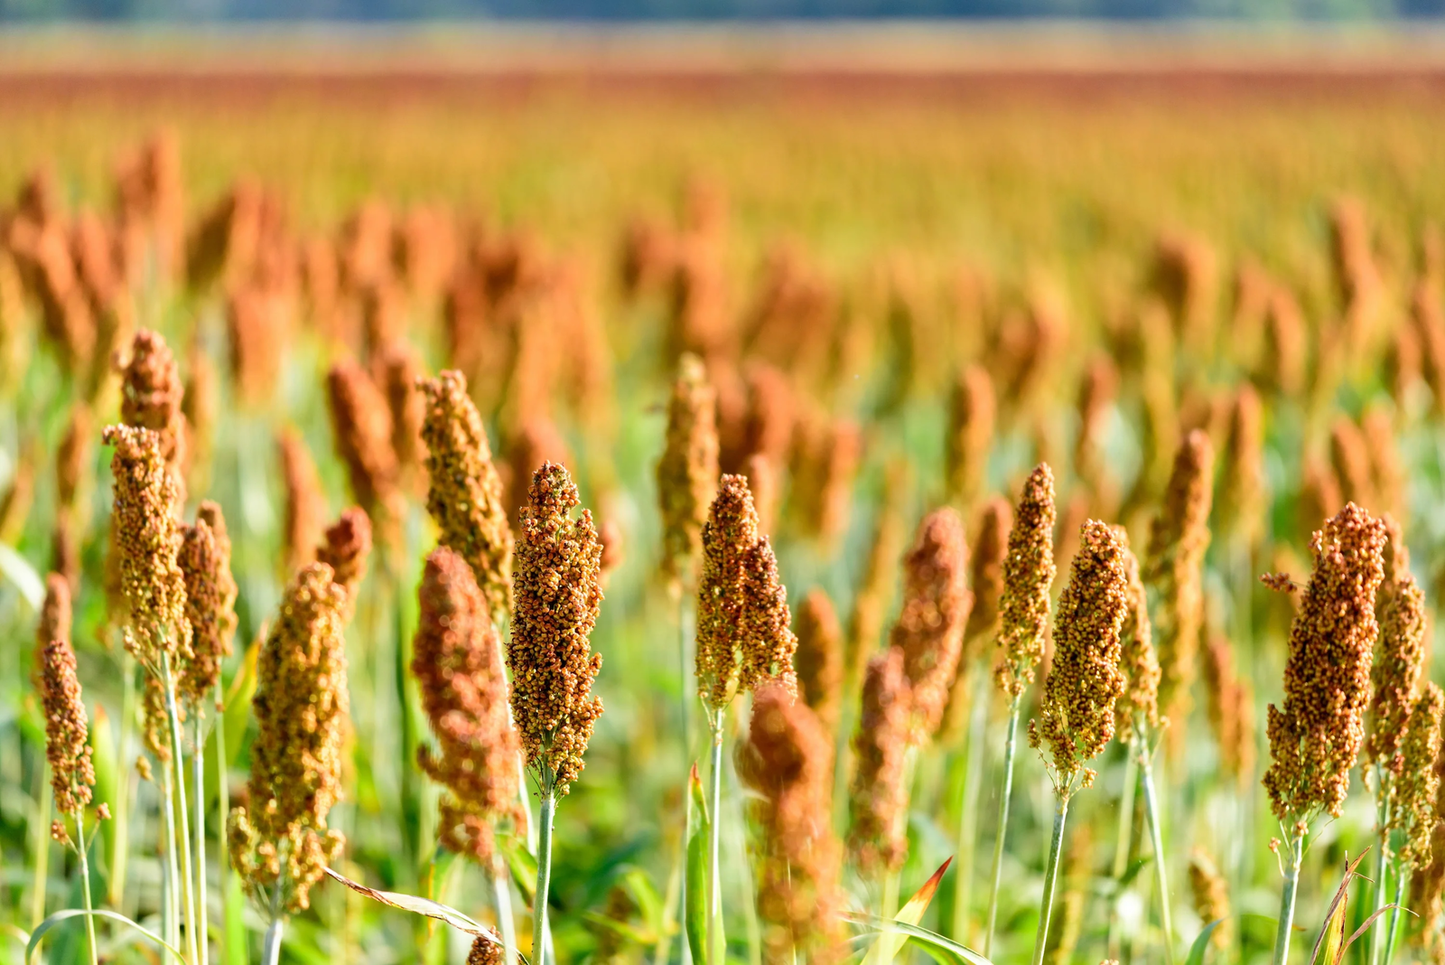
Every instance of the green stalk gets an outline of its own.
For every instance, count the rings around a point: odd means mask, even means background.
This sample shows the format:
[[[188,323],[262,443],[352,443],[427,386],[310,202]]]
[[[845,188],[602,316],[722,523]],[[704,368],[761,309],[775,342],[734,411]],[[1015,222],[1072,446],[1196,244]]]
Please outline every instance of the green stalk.
[[[123,905],[128,859],[128,827],[132,793],[136,785],[134,770],[126,765],[131,759],[131,751],[135,712],[135,669],[128,654],[121,650],[120,658],[123,684],[121,709],[118,780],[112,818],[112,847],[109,856],[109,902],[115,909],[122,909]]]
[[[1003,857],[1017,743],[1017,733],[1020,711],[1021,697],[1016,697],[1011,701],[1004,753],[1004,782],[999,802],[997,829],[992,867],[991,884],[984,939],[984,957],[989,958],[991,954],[1001,883]]]
[[[181,941],[180,934],[179,885],[180,873],[175,844],[176,840],[176,825],[173,787],[174,777],[174,761],[161,763],[161,792],[164,823],[164,844],[166,863],[166,875],[164,892],[163,909],[166,926],[166,936],[169,943],[178,947]]]
[[[1380,841],[1376,856],[1374,884],[1374,913],[1386,906],[1389,839],[1390,804],[1388,792],[1383,782],[1387,779],[1377,764],[1375,768],[1376,785],[1379,794],[1378,823],[1381,830]],[[1383,937],[1381,928],[1374,928],[1370,937],[1368,965],[1378,965],[1383,948]]]
[[[990,688],[990,674],[980,672],[982,665],[974,668],[977,678],[967,743],[963,795],[960,808],[957,848],[959,857],[951,921],[951,936],[956,941],[967,944],[965,935],[971,903],[974,860],[977,832],[977,819]]]
[[[1295,833],[1289,840],[1288,845],[1289,849],[1288,862],[1284,870],[1284,885],[1282,890],[1276,942],[1272,961],[1273,965],[1287,965],[1300,870],[1302,862],[1304,834]]]
[[[1111,876],[1115,884],[1115,891],[1110,900],[1106,948],[1110,958],[1120,959],[1117,934],[1118,920],[1118,903],[1123,891],[1120,883],[1127,872],[1133,833],[1132,829],[1135,796],[1138,782],[1138,763],[1134,753],[1126,753],[1124,782],[1121,792],[1118,834],[1111,872]]]
[[[239,892],[231,876],[228,849],[222,845],[218,850],[220,861],[219,885],[221,890],[223,909],[223,935],[221,945],[223,965],[239,965],[236,958],[245,959],[244,932],[238,934],[242,940],[239,957],[234,954],[231,922],[240,920]],[[225,729],[224,686],[218,675],[216,686],[217,715],[213,730],[217,768],[219,827],[223,836],[229,814],[229,794],[228,757]]]
[[[1139,748],[1141,782],[1144,790],[1146,809],[1148,813],[1158,889],[1160,894],[1160,906],[1161,924],[1164,936],[1164,958],[1166,965],[1173,965],[1174,955],[1169,892],[1167,880],[1166,858],[1162,837],[1160,813],[1148,751],[1142,735],[1136,735],[1135,740]]]
[[[1048,932],[1061,857],[1062,843],[1069,800],[1067,795],[1061,794],[1058,799],[1044,881],[1044,891],[1041,901],[1039,922],[1031,965],[1042,965],[1046,949]]]
[[[87,850],[88,851],[83,825],[83,810],[78,809],[72,814],[76,829],[77,851],[82,884],[82,892],[84,907],[87,914],[85,918],[91,965],[99,965],[93,915],[88,914],[93,911]]]
[[[162,670],[173,757],[173,766],[176,777],[174,788],[176,803],[175,811],[179,816],[179,839],[180,844],[181,874],[180,883],[183,889],[184,911],[186,918],[186,949],[192,964],[199,962],[196,928],[197,919],[193,883],[193,871],[184,772],[184,764],[181,728],[169,653],[162,649]]]
[[[37,817],[33,833],[35,838],[35,866],[33,870],[31,905],[32,930],[44,920],[47,894],[49,854],[51,841],[50,832],[52,801],[49,785],[50,766],[47,759],[38,771],[38,788]]]
[[[525,818],[527,845],[534,855],[537,853],[538,841],[537,827],[533,817],[530,795],[528,789],[529,783],[524,752],[519,752],[516,759],[518,774],[518,794],[521,812]],[[499,661],[510,693],[511,676],[504,639],[508,632],[509,615],[503,607],[492,614],[493,624],[497,631],[496,637]],[[511,705],[508,700],[507,705],[508,725],[516,728]]]
[[[505,863],[495,856],[492,879],[495,905],[499,933],[502,940],[504,952],[504,965],[514,965],[517,961],[517,949],[515,927],[511,903],[510,888],[510,876]]]
[[[540,825],[538,829],[537,875],[535,891],[533,925],[533,957],[538,965],[546,965],[548,956],[547,939],[549,927],[548,908],[551,872],[553,825],[556,805],[555,782],[543,764],[544,779],[541,784],[541,804]]]
[[[278,879],[273,889],[271,905],[271,921],[265,934],[263,944],[262,965],[278,965],[283,938],[285,922],[285,916],[279,912],[279,899],[282,889],[282,882]]]
[[[415,763],[416,758],[417,728],[407,690],[408,674],[407,641],[400,575],[388,564],[386,568],[387,593],[392,609],[394,637],[392,652],[392,680],[400,723],[399,786],[408,855],[419,883],[424,877],[422,866],[427,854],[421,839],[421,803]]]
[[[1384,965],[1390,965],[1395,949],[1398,936],[1398,931],[1403,909],[1408,894],[1409,876],[1406,868],[1402,863],[1397,865],[1396,874],[1395,907],[1391,910],[1387,942],[1384,954]]]
[[[204,783],[204,742],[202,710],[199,701],[193,712],[193,738],[194,750],[192,760],[195,823],[193,828],[194,840],[196,903],[196,924],[198,951],[197,965],[209,965],[209,934],[207,900],[208,894],[205,826],[206,801]]]
[[[719,947],[721,911],[720,876],[721,779],[724,736],[722,722],[723,716],[720,712],[712,728],[712,745],[710,766],[708,804],[710,812],[708,851],[708,880],[706,938],[705,947],[709,965],[722,965],[721,951]]]

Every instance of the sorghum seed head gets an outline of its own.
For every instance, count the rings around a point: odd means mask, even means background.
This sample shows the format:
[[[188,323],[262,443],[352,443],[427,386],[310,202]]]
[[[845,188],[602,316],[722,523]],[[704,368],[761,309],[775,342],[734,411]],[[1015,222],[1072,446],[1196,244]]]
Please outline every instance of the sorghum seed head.
[[[1001,655],[996,674],[999,686],[1010,698],[1017,699],[1032,681],[1043,652],[1050,611],[1050,593],[1055,574],[1053,551],[1053,530],[1056,518],[1052,470],[1046,463],[1035,468],[1024,485],[1008,540],[1008,552],[1005,560],[1003,589],[999,605],[1001,626],[998,643]]]
[[[58,640],[70,642],[72,626],[72,596],[69,582],[60,574],[52,572],[47,575],[45,583],[45,594],[40,611],[36,639],[36,657],[50,642]],[[37,658],[37,670],[41,664]]]
[[[599,580],[601,546],[589,511],[585,510],[574,520],[569,512],[580,504],[576,487],[564,467],[546,462],[534,475],[517,542],[512,631],[507,650],[513,681],[512,702],[514,717],[528,765],[553,778],[557,792],[564,795],[584,766],[583,757],[596,720],[603,712],[602,701],[590,692],[603,658],[591,650],[589,639],[599,612],[602,595]]]
[[[949,500],[965,508],[982,492],[985,482],[988,451],[993,440],[996,406],[994,384],[986,368],[975,363],[958,372],[951,391],[948,414],[949,419],[946,441],[946,488]]]
[[[719,449],[716,413],[716,392],[708,381],[702,360],[686,352],[681,357],[669,400],[665,448],[656,470],[660,509],[663,522],[663,570],[669,577],[678,577],[696,560],[701,548],[701,532],[717,485]]]
[[[1270,794],[1273,811],[1280,820],[1305,821],[1322,811],[1339,816],[1348,788],[1349,776],[1364,739],[1363,715],[1369,692],[1372,652],[1378,630],[1374,613],[1376,592],[1383,577],[1384,526],[1357,505],[1348,504],[1311,539],[1315,566],[1291,629],[1283,709],[1270,704],[1267,727],[1273,762],[1262,781]]]
[[[1247,383],[1237,391],[1231,405],[1218,495],[1215,510],[1221,532],[1240,536],[1250,543],[1254,542],[1260,532],[1266,500],[1263,458],[1263,410],[1258,394]]]
[[[1376,763],[1396,776],[1401,775],[1404,762],[1401,753],[1411,706],[1428,657],[1425,595],[1407,569],[1388,584],[1382,583],[1378,594],[1385,598],[1379,610],[1378,650],[1371,667],[1372,696],[1370,710],[1371,731],[1363,749],[1366,760]]]
[[[232,651],[232,641],[237,623],[234,607],[238,590],[230,570],[231,544],[219,505],[208,500],[200,503],[195,524],[184,528],[177,562],[184,580],[186,595],[186,617],[192,629],[192,656],[183,666],[179,682],[179,696],[192,708],[198,708],[213,692],[221,672],[222,662]]]
[[[1122,527],[1114,527],[1114,533],[1120,544],[1127,583],[1127,609],[1120,631],[1121,665],[1127,685],[1116,703],[1115,720],[1117,733],[1121,742],[1128,742],[1135,735],[1136,723],[1142,726],[1145,736],[1159,729],[1158,694],[1160,669],[1154,647],[1145,589],[1139,571],[1139,562],[1129,547],[1127,533]]]
[[[1225,949],[1231,946],[1230,909],[1227,883],[1214,862],[1203,849],[1197,847],[1191,852],[1189,868],[1190,886],[1195,912],[1203,923],[1220,922],[1212,934],[1210,942],[1217,949]]]
[[[288,576],[315,559],[316,548],[322,536],[327,507],[316,466],[302,437],[295,430],[287,428],[278,435],[277,443],[281,459],[285,491],[285,515],[282,538],[285,558],[285,570]]]
[[[858,587],[854,594],[853,610],[850,621],[846,663],[847,679],[855,684],[861,679],[864,666],[876,651],[883,626],[884,613],[891,601],[895,568],[906,535],[900,510],[905,472],[895,465],[889,469],[885,482],[884,491],[877,505],[873,534]]]
[[[892,646],[870,659],[864,678],[861,714],[853,743],[856,760],[849,801],[850,815],[849,850],[861,872],[870,877],[900,868],[907,853],[905,820],[909,791],[906,782],[906,760],[911,730],[911,700],[902,651]]]
[[[921,522],[915,545],[904,558],[903,605],[890,637],[891,646],[904,653],[904,668],[909,684],[916,728],[915,740],[921,742],[938,729],[958,667],[963,635],[974,597],[967,587],[968,552],[962,520],[954,509],[944,508],[932,512]]]
[[[1400,855],[1408,865],[1417,869],[1428,863],[1431,851],[1431,836],[1435,823],[1435,805],[1439,790],[1439,776],[1435,773],[1434,764],[1440,754],[1442,713],[1445,709],[1445,697],[1438,685],[1428,681],[1411,709],[1402,746],[1403,767],[1397,782],[1388,829],[1400,829],[1405,839]]]
[[[56,638],[42,647],[40,673],[46,732],[46,755],[51,768],[51,778],[56,810],[65,815],[73,814],[90,803],[95,777],[88,740],[88,724],[76,670],[75,655],[68,640]]]
[[[399,524],[402,512],[399,484],[400,467],[392,439],[392,416],[385,396],[362,367],[351,361],[343,361],[332,366],[327,379],[328,399],[337,454],[346,465],[354,498],[386,535]]]
[[[804,598],[799,608],[796,624],[796,671],[799,691],[808,707],[815,713],[825,732],[831,734],[836,731],[842,707],[844,676],[844,643],[841,625],[831,600],[822,588],[814,588]]]
[[[180,481],[186,461],[187,427],[183,413],[184,387],[173,353],[161,335],[141,328],[133,337],[128,358],[121,367],[122,383],[121,418],[126,425],[155,431],[161,456]],[[184,491],[178,491],[177,503],[184,502]]]
[[[361,584],[365,576],[373,545],[371,522],[366,514],[360,507],[350,507],[342,512],[335,523],[324,532],[324,541],[316,549],[316,559],[330,568],[334,581],[345,593],[347,614],[354,607]]]
[[[1207,713],[1218,744],[1222,771],[1239,782],[1250,780],[1254,770],[1256,741],[1253,693],[1249,680],[1237,673],[1232,648],[1227,638],[1217,634],[1209,640],[1204,653],[1203,669]]]

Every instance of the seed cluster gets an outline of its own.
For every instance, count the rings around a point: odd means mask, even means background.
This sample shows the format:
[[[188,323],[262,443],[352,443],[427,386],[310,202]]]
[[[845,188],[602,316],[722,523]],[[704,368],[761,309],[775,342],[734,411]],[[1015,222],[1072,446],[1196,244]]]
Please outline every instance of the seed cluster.
[[[941,721],[957,669],[973,595],[967,588],[968,554],[962,521],[955,509],[943,508],[930,513],[921,523],[915,544],[903,560],[903,605],[890,637],[890,645],[903,653],[905,674],[908,679],[912,711],[920,739],[935,733]]]
[[[1384,598],[1379,614],[1378,651],[1371,668],[1372,699],[1370,707],[1371,732],[1363,748],[1365,760],[1377,763],[1394,777],[1403,774],[1404,761],[1401,753],[1410,711],[1428,654],[1425,596],[1406,567],[1388,584],[1382,583],[1379,593]]]
[[[1339,816],[1348,788],[1349,774],[1364,741],[1363,715],[1367,701],[1373,648],[1378,628],[1374,614],[1375,596],[1383,576],[1384,525],[1351,502],[1312,537],[1313,572],[1291,629],[1283,708],[1269,705],[1267,730],[1273,762],[1263,778],[1276,818],[1291,821],[1307,820],[1322,811]]]
[[[701,535],[717,485],[719,450],[715,389],[708,383],[703,362],[694,355],[684,354],[680,359],[669,402],[665,449],[656,469],[660,511],[663,523],[663,570],[670,577],[680,577],[701,551]]]
[[[994,383],[987,370],[979,365],[970,365],[958,374],[951,391],[948,412],[949,420],[946,441],[946,471],[947,489],[950,500],[961,506],[968,506],[983,489],[986,473],[988,451],[993,439],[996,406]]]
[[[867,876],[900,869],[907,852],[905,820],[909,791],[906,782],[906,763],[912,728],[909,688],[902,651],[891,647],[871,659],[864,676],[861,714],[854,742],[855,771],[850,790],[850,827],[848,845],[855,864]]]
[[[1210,943],[1219,950],[1229,949],[1232,943],[1231,913],[1227,883],[1214,862],[1203,849],[1196,847],[1191,854],[1188,870],[1193,907],[1201,922],[1205,924],[1219,922],[1211,936]]]
[[[534,474],[527,507],[523,508],[516,551],[512,629],[507,651],[513,681],[512,708],[528,766],[536,768],[563,796],[584,767],[583,757],[596,720],[603,711],[602,701],[590,692],[603,658],[591,650],[589,639],[599,612],[602,595],[599,580],[601,546],[589,510],[572,519],[570,511],[579,505],[578,492],[565,468],[547,462]]]
[[[131,343],[129,357],[122,366],[122,387],[121,416],[123,424],[155,431],[162,459],[176,476],[177,486],[184,477],[187,455],[188,427],[183,411],[184,388],[173,353],[159,333],[143,329],[137,331]],[[178,488],[175,503],[177,509],[184,500],[184,492]]]
[[[358,507],[352,507],[343,511],[335,523],[324,532],[324,541],[316,550],[316,560],[332,569],[333,582],[344,590],[348,616],[355,604],[360,586],[365,576],[373,544],[371,523],[366,513]]]
[[[1211,637],[1205,648],[1203,666],[1203,681],[1207,694],[1206,709],[1219,747],[1220,763],[1223,772],[1241,784],[1253,779],[1256,754],[1256,724],[1253,689],[1248,678],[1237,671],[1232,647],[1228,638],[1217,634]]]
[[[805,703],[816,715],[826,735],[836,732],[842,710],[844,681],[844,661],[842,629],[830,597],[822,588],[814,588],[804,598],[799,608],[796,627],[796,670],[799,692]]]
[[[232,642],[237,623],[234,607],[238,591],[230,569],[231,543],[220,507],[210,500],[200,503],[195,524],[184,528],[177,563],[184,579],[186,598],[186,617],[193,633],[190,659],[183,666],[178,686],[182,699],[192,708],[198,708],[211,696],[220,677],[222,662],[232,651]]]
[[[1017,699],[1034,679],[1036,669],[1043,655],[1050,611],[1050,592],[1055,574],[1053,551],[1053,530],[1056,518],[1052,469],[1045,463],[1036,467],[1025,482],[1008,540],[1008,553],[1005,560],[1003,590],[999,603],[1001,628],[998,639],[1000,659],[996,669],[996,679],[1001,690],[1010,698]]]
[[[56,810],[61,814],[72,815],[86,806],[91,800],[95,777],[88,737],[87,717],[82,700],[75,655],[68,639],[56,638],[47,643],[40,652],[41,695],[45,716],[46,754],[51,770],[51,780]]]
[[[1154,649],[1145,589],[1140,577],[1138,560],[1129,548],[1127,533],[1121,526],[1112,530],[1120,545],[1127,584],[1127,599],[1125,616],[1120,628],[1121,668],[1126,680],[1125,688],[1116,703],[1115,726],[1119,740],[1126,743],[1138,735],[1145,740],[1161,726],[1157,697],[1160,669]]]
[[[439,528],[439,543],[455,551],[468,562],[493,614],[505,614],[511,607],[513,534],[508,521],[501,479],[493,462],[488,438],[479,413],[468,395],[465,377],[458,371],[442,371],[436,379],[424,379],[419,383],[427,403],[421,432],[427,448],[426,467],[430,481],[426,507]]]
[[[277,437],[285,495],[282,540],[285,572],[289,575],[315,559],[317,544],[321,538],[327,512],[327,505],[315,463],[300,434],[291,429],[285,429]]]
[[[384,536],[391,537],[402,516],[399,463],[392,436],[392,418],[386,398],[363,367],[351,361],[341,361],[332,366],[327,378],[328,400],[337,454],[346,466],[354,498],[374,521]],[[393,541],[384,537],[381,542],[389,546]]]
[[[1428,863],[1430,857],[1435,805],[1439,790],[1439,779],[1433,764],[1440,755],[1442,714],[1445,709],[1445,694],[1434,682],[1427,682],[1411,709],[1402,745],[1403,766],[1395,787],[1395,798],[1386,830],[1399,830],[1405,841],[1400,850],[1401,858],[1412,868],[1419,868]]]

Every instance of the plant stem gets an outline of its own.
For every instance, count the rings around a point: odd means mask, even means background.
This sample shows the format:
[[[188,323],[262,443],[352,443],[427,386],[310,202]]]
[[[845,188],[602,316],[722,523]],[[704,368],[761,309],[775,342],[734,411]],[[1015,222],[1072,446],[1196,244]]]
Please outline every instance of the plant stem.
[[[710,811],[708,854],[708,880],[706,938],[705,951],[709,965],[721,965],[720,942],[721,932],[720,850],[722,753],[724,740],[723,716],[720,712],[712,728],[712,745],[710,766],[708,804]]]
[[[1067,795],[1061,793],[1058,797],[1049,854],[1045,871],[1043,895],[1041,901],[1039,922],[1032,961],[1033,965],[1041,965],[1045,954],[1052,907],[1056,886],[1061,857],[1063,835],[1069,800]]]
[[[1110,900],[1106,947],[1109,958],[1120,959],[1118,943],[1118,903],[1123,891],[1121,882],[1128,869],[1133,836],[1132,829],[1135,797],[1138,781],[1138,763],[1134,754],[1126,752],[1124,783],[1121,789],[1118,835],[1111,873],[1115,888]]]
[[[973,669],[977,678],[967,741],[963,795],[960,807],[959,828],[957,846],[958,860],[951,925],[951,938],[965,945],[972,890],[974,860],[977,832],[977,819],[991,679],[980,664]]]
[[[118,760],[120,764],[112,820],[113,837],[108,867],[109,875],[109,902],[114,909],[123,910],[124,895],[128,861],[128,829],[132,795],[136,786],[135,770],[129,766],[135,715],[135,667],[129,654],[121,649],[120,658],[122,678],[122,694]]]
[[[278,965],[284,930],[285,918],[277,915],[271,922],[264,936],[262,960],[262,965]]]
[[[1408,895],[1409,876],[1406,867],[1400,863],[1396,868],[1395,908],[1391,910],[1387,942],[1385,948],[1383,965],[1390,965],[1396,945],[1398,934],[1398,929],[1405,901]]]
[[[1149,820],[1157,882],[1160,895],[1161,925],[1164,937],[1164,960],[1167,965],[1173,965],[1174,960],[1173,939],[1165,852],[1163,844],[1159,806],[1146,742],[1143,734],[1136,734],[1135,739],[1138,749],[1140,774]]]
[[[1287,965],[1299,876],[1302,860],[1304,834],[1295,833],[1288,842],[1289,851],[1288,863],[1285,867],[1277,934],[1272,965]]]
[[[93,911],[87,850],[83,824],[83,810],[78,809],[72,814],[76,829],[77,849],[82,885],[82,893],[85,911],[89,913]],[[88,913],[85,918],[91,965],[98,965],[99,961],[95,934],[94,917]]]
[[[38,770],[37,815],[34,830],[35,866],[33,870],[31,905],[31,929],[39,925],[45,916],[48,880],[49,851],[51,842],[50,831],[52,804],[50,788],[50,767],[47,759]]]
[[[1004,781],[1000,797],[995,845],[992,865],[991,884],[984,939],[984,958],[990,958],[998,907],[998,901],[1001,884],[1003,857],[1017,743],[1017,733],[1020,711],[1021,697],[1016,697],[1011,701],[1004,752]]]
[[[1389,826],[1390,813],[1389,798],[1381,781],[1385,778],[1377,765],[1374,772],[1382,801],[1378,814],[1378,822],[1381,830],[1380,841],[1376,856],[1374,886],[1374,907],[1371,912],[1377,912],[1386,905],[1387,889]],[[1383,937],[1380,928],[1374,928],[1371,933],[1369,947],[1369,965],[1378,965],[1382,951]]]
[[[199,963],[196,927],[197,919],[193,886],[193,874],[184,772],[182,736],[174,682],[169,653],[162,649],[162,670],[166,704],[171,734],[176,805],[175,809],[179,816],[179,837],[171,840],[178,840],[182,865],[180,883],[183,888],[184,908],[186,919],[186,948],[192,965]]]
[[[514,965],[517,961],[517,949],[515,927],[511,903],[510,886],[510,874],[504,862],[497,855],[493,860],[493,871],[492,880],[495,906],[499,933],[502,940],[504,952],[504,965]]]
[[[209,965],[209,937],[207,901],[208,893],[205,825],[206,801],[204,783],[204,740],[202,711],[199,705],[194,709],[194,750],[192,759],[195,825],[193,829],[196,870],[196,925],[199,956],[197,960],[198,965]]]
[[[216,721],[213,728],[217,774],[217,786],[219,819],[218,826],[223,846],[218,848],[220,863],[218,881],[222,897],[223,919],[221,948],[223,965],[237,965],[233,955],[231,925],[233,918],[231,906],[235,897],[231,879],[228,850],[224,845],[225,830],[229,814],[229,791],[228,756],[225,729],[224,685],[219,675],[216,684]],[[234,918],[239,919],[240,910],[238,905]],[[246,958],[243,951],[241,958]]]
[[[551,869],[553,826],[556,803],[554,782],[548,774],[541,785],[541,811],[538,832],[537,877],[534,902],[533,957],[538,965],[546,965],[547,959],[548,909]]]

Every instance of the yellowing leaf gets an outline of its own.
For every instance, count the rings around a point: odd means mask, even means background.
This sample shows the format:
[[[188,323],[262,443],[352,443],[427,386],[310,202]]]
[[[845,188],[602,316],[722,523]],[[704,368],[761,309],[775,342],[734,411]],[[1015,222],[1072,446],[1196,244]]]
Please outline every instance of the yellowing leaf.
[[[950,856],[915,893],[896,915],[894,921],[916,927],[921,921],[938,887],[943,875],[953,860]],[[889,930],[880,935],[868,955],[864,965],[889,965],[908,940],[908,935],[902,931]]]

